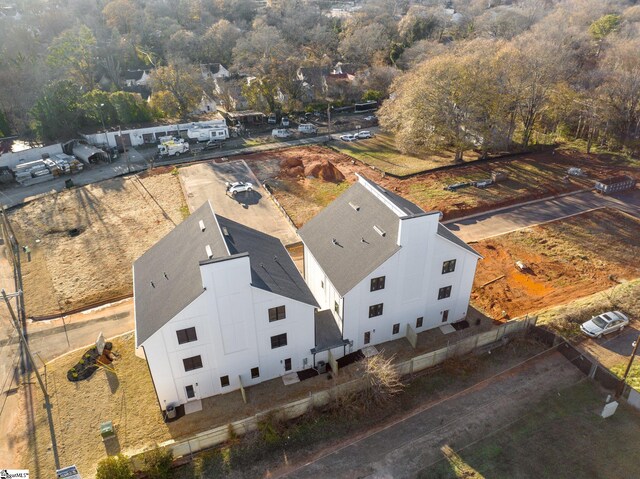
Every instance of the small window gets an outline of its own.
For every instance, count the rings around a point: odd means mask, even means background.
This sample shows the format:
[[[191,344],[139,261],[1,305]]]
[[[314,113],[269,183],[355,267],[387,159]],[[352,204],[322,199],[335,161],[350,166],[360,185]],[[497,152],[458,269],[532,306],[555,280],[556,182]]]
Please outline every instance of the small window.
[[[421,328],[423,325],[423,317],[418,317],[416,321],[416,328]]]
[[[401,324],[397,323],[393,325],[393,330],[392,334],[398,334],[400,330],[400,325]]]
[[[379,304],[373,305],[369,307],[369,318],[379,316],[383,314],[383,302]]]
[[[451,286],[445,286],[447,287],[440,288],[439,291],[438,296],[438,300],[442,299],[449,298],[451,294]]]
[[[193,370],[198,369],[203,367],[202,361],[200,355],[192,357],[183,359],[183,363],[185,371],[186,372]]]
[[[268,310],[269,316],[269,322],[273,322],[279,320],[285,319],[286,315],[285,306],[278,306],[280,307],[271,308]]]
[[[324,289],[325,285],[323,280],[321,280],[321,288]]]
[[[288,334],[284,333],[279,335],[273,336],[271,338],[271,348],[273,349],[285,346],[287,345],[287,335]]]
[[[256,367],[251,369],[251,378],[254,379],[259,377],[260,375],[259,371],[259,367]]]
[[[194,387],[193,385],[189,385],[184,389],[186,389],[186,393],[187,399],[190,399],[195,397],[195,392]]]
[[[371,281],[370,291],[375,291],[380,290],[385,288],[385,276],[381,276],[383,277],[372,278]]]
[[[442,270],[442,274],[450,273],[455,271],[456,261],[455,259],[451,260],[445,261],[444,260]]]
[[[365,332],[364,335],[364,344],[369,344],[370,342],[371,337],[371,333],[369,332]]]
[[[448,320],[449,310],[444,310],[442,313],[442,322],[447,322]]]
[[[180,344],[196,341],[197,339],[196,331],[195,327],[188,328],[176,331],[178,342]]]
[[[339,313],[339,303],[336,301],[334,301],[334,310],[338,315]]]
[[[221,387],[226,387],[230,385],[229,377],[230,376],[226,375],[221,377],[220,378]]]
[[[292,362],[291,358],[288,358],[284,360],[284,365],[285,371],[291,371],[292,367]]]

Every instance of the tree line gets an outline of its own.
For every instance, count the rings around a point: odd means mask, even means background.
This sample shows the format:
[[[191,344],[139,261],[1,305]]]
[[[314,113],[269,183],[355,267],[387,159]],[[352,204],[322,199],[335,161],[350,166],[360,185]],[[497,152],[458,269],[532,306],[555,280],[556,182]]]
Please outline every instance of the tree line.
[[[271,0],[265,3],[251,0],[63,0],[54,3],[44,0],[16,0],[15,9],[0,17],[0,132],[48,141],[73,136],[80,129],[187,117],[205,93],[231,110],[230,94],[202,76],[200,64],[222,63],[231,73],[241,75],[242,93],[249,107],[265,111],[298,111],[312,104],[349,102],[367,98],[387,98],[380,114],[383,126],[394,132],[403,151],[454,149],[458,157],[471,147],[487,153],[529,145],[540,134],[585,141],[589,148],[595,141],[613,148],[636,149],[640,125],[639,6],[630,0],[364,0],[344,3],[349,8],[335,14],[336,2],[307,0]],[[300,67],[332,68],[338,61],[351,65],[358,72],[348,88],[309,97],[296,73]],[[124,72],[133,69],[152,70],[150,103],[124,84]]]

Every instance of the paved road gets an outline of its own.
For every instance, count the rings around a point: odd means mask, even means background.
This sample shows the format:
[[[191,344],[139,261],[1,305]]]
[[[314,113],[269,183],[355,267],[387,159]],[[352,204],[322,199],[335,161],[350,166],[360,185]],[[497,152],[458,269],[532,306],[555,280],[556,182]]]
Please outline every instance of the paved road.
[[[265,233],[278,238],[286,245],[300,241],[296,232],[265,191],[247,165],[242,159],[218,164],[214,163],[201,163],[182,168],[179,176],[189,208],[192,212],[203,204],[206,200],[210,200],[216,213],[227,218]],[[235,198],[226,194],[225,182],[234,182],[237,181],[247,181],[253,183],[255,191],[239,193]]]
[[[467,242],[476,241],[533,225],[558,219],[601,207],[614,207],[636,216],[640,216],[640,190],[635,189],[630,191],[616,194],[612,196],[600,195],[592,191],[582,192],[553,199],[542,200],[525,205],[511,207],[495,212],[488,212],[465,219],[446,222],[446,226]]]
[[[527,365],[515,371],[506,372],[491,380],[480,384],[449,399],[429,406],[409,417],[362,438],[360,438],[298,468],[293,467],[283,473],[274,472],[273,477],[304,478],[330,477],[335,479],[360,477],[377,478],[413,478],[444,457],[440,449],[446,444],[458,449],[484,437],[499,425],[505,425],[517,419],[545,395],[573,384],[584,376],[558,352],[531,360]]]

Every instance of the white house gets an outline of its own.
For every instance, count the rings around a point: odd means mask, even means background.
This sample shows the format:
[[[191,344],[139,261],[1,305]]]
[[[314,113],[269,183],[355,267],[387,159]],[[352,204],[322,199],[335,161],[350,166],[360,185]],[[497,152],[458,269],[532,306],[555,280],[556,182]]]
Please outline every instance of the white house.
[[[133,266],[134,282],[136,347],[143,347],[161,408],[185,404],[186,412],[198,410],[201,398],[228,392],[309,367],[312,359],[311,351],[315,345],[314,312],[317,307],[316,301],[279,240],[214,214],[211,204],[207,202],[137,260]]]
[[[439,212],[426,212],[414,204],[358,175],[358,181],[298,231],[304,245],[304,264],[305,280],[324,313],[329,311],[344,341],[352,341],[354,350],[406,336],[408,326],[419,332],[464,319],[466,315],[477,262],[481,256],[439,222]],[[335,327],[328,321],[323,324],[327,327]],[[316,354],[323,353],[322,348],[316,348]],[[320,355],[315,359],[326,359]]]
[[[208,80],[208,79],[223,78],[229,77],[230,75],[229,71],[220,63],[210,63],[208,64],[200,64],[200,68],[203,79]]]
[[[127,87],[140,86],[146,86],[149,84],[150,74],[151,70],[127,70],[124,74],[124,82]]]

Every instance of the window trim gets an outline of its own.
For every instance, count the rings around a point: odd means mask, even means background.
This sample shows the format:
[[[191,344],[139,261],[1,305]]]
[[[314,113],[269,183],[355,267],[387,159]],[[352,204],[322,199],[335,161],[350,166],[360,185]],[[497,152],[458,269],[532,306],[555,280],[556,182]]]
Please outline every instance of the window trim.
[[[383,314],[384,303],[377,303],[379,304],[371,305],[369,307],[369,318],[377,317],[378,316],[382,316]]]
[[[282,347],[288,346],[288,342],[287,333],[283,333],[277,335],[271,336],[271,350],[276,349]],[[284,342],[282,342],[282,339],[284,339]]]
[[[442,274],[446,274],[451,273],[455,271],[456,263],[456,259],[450,259],[452,260],[447,260],[443,262],[442,269]]]
[[[438,295],[438,300],[446,299],[451,297],[451,293],[452,287],[451,285],[439,288]]]
[[[284,305],[283,305],[271,308],[268,309],[268,314],[269,322],[273,322],[281,320],[286,319],[286,306]]]
[[[203,365],[201,355],[196,355],[198,356],[194,356],[182,359],[183,363],[183,366],[186,372],[192,371],[198,369],[203,368]]]
[[[372,292],[380,290],[385,289],[386,276],[381,276],[379,277],[371,278],[370,283],[370,292]]]
[[[176,334],[179,345],[184,344],[191,342],[197,341],[197,335],[195,327],[188,327],[180,330],[176,330]],[[193,338],[191,338],[191,331],[193,334]],[[183,337],[181,339],[181,332]]]

